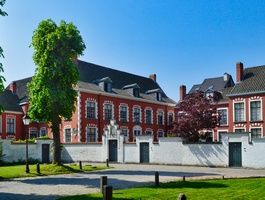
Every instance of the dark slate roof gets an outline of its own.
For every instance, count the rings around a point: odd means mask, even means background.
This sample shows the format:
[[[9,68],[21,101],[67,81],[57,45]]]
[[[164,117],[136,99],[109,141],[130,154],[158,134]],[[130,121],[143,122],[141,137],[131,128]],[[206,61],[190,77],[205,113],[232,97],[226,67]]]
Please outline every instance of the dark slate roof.
[[[231,92],[233,88],[234,87],[228,87],[230,88],[225,88],[217,91],[218,93],[218,95],[219,103],[223,103],[226,102],[227,104],[228,100],[229,100],[227,94],[228,96]]]
[[[117,89],[121,89],[125,86],[130,84],[137,83],[140,88],[140,93],[144,93],[149,90],[156,89],[160,88],[162,92],[163,91],[158,84],[157,82],[150,78],[140,76],[125,72],[109,68],[94,64],[86,62],[79,60],[77,66],[81,76],[81,81],[84,82],[93,83],[93,81],[104,78],[104,77],[108,77],[113,81],[113,85],[112,87]],[[162,93],[163,97],[167,97],[165,93],[163,92]]]
[[[243,78],[241,82],[237,83],[236,84],[233,89],[231,93],[231,95],[233,95],[245,93],[252,93],[265,91],[265,65],[261,66],[258,66],[244,69],[243,76]]]
[[[0,105],[3,105],[5,111],[9,111],[22,112],[22,109],[20,105],[19,107],[19,99],[17,95],[18,94],[13,93],[9,90],[5,90],[0,96]]]
[[[20,103],[24,103],[29,101],[29,93],[27,89],[27,85],[30,81],[31,83],[32,77],[28,77],[30,78],[20,79],[22,80],[12,81],[16,83],[17,91],[16,93],[18,96]]]
[[[87,89],[97,91],[104,93],[106,92],[94,83],[94,81],[99,80],[106,78],[106,77],[112,81],[112,85],[113,93],[126,96],[134,97],[126,91],[121,89],[126,86],[137,83],[140,88],[140,98],[157,101],[157,100],[149,95],[143,94],[149,90],[157,89],[161,90],[162,94],[162,102],[171,103],[176,104],[176,102],[166,96],[166,95],[157,83],[153,79],[140,76],[116,70],[98,65],[78,60],[77,67],[80,73],[80,80],[78,83],[79,88]],[[16,82],[18,99],[20,99],[20,104],[28,101],[27,83],[31,81],[32,77],[15,81]]]
[[[197,90],[205,92],[209,89],[214,90],[212,91],[217,91],[224,88],[228,87],[232,87],[234,84],[234,82],[231,75],[228,75],[228,80],[226,81],[224,81],[224,77],[222,76],[223,77],[208,78],[204,80],[202,84],[197,84],[192,87],[188,94],[190,94],[196,92]]]

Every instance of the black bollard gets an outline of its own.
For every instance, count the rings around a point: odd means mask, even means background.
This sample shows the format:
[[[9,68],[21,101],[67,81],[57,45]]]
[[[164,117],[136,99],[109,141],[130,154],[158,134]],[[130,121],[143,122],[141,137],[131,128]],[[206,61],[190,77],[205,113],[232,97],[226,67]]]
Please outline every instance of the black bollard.
[[[103,200],[112,200],[112,186],[104,185],[103,192]]]
[[[109,159],[106,159],[106,166],[109,167]]]
[[[159,186],[159,172],[155,172],[155,186]]]
[[[82,163],[83,162],[79,161],[79,169],[82,170]]]
[[[185,176],[183,176],[183,182],[185,182]]]
[[[37,172],[39,175],[40,173],[40,166],[38,162],[36,166]]]
[[[101,176],[100,179],[100,192],[103,193],[103,188],[106,184],[107,186],[107,176]]]

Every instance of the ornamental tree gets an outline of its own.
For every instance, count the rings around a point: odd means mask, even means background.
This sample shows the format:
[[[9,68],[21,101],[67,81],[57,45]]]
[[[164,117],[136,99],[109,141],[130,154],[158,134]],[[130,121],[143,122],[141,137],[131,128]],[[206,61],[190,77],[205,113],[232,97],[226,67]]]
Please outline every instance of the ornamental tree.
[[[84,42],[77,28],[71,23],[67,23],[62,20],[58,26],[50,19],[48,19],[39,23],[38,28],[34,31],[31,45],[34,49],[33,59],[36,66],[35,74],[32,79],[32,81],[28,84],[30,104],[29,113],[30,117],[35,120],[47,122],[51,128],[53,136],[53,163],[61,163],[60,131],[59,127],[62,118],[71,119],[73,112],[74,112],[77,98],[77,94],[73,87],[77,84],[80,76],[78,70],[73,61],[74,56],[82,55],[85,48]]]
[[[0,91],[4,91],[5,89],[4,85],[5,79],[1,74],[0,77]],[[0,15],[3,16],[7,16],[7,13],[5,12],[0,9]],[[0,57],[3,57],[4,59],[3,50],[0,45]],[[3,72],[4,72],[3,65],[0,61],[0,73]],[[0,6],[3,7],[5,3],[5,0],[0,0]],[[1,104],[0,107],[0,116],[4,110],[4,108]]]
[[[187,95],[184,100],[177,105],[176,110],[176,117],[173,123],[173,127],[172,132],[176,133],[180,136],[191,141],[197,142],[199,138],[199,131],[204,129],[211,130],[217,126],[220,120],[220,116],[217,113],[216,105],[217,103],[216,98],[211,96],[205,97],[204,93],[200,91]]]

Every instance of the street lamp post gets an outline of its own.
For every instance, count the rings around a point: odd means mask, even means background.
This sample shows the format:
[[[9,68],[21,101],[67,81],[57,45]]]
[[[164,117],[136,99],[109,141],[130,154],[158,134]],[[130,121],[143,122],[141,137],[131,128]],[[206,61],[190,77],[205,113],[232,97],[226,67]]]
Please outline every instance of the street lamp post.
[[[28,158],[28,129],[27,131],[28,127],[28,126],[30,123],[31,118],[26,114],[22,119],[24,124],[25,126],[26,124],[26,138],[25,136],[26,140],[26,158],[25,162],[26,166],[25,172],[28,173],[30,172]]]

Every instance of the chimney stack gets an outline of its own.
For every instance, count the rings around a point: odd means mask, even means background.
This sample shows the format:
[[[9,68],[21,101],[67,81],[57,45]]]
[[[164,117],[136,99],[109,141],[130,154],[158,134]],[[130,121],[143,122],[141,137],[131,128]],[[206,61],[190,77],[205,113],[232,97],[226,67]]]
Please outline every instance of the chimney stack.
[[[228,81],[229,74],[228,73],[224,73],[224,81]]]
[[[151,74],[149,77],[149,78],[154,80],[156,83],[156,74]]]
[[[18,92],[17,91],[17,89],[16,82],[12,82],[9,86],[9,90],[10,90],[14,93]]]
[[[186,86],[185,85],[181,85],[180,88],[180,100],[178,101],[183,101],[186,95]]]
[[[239,62],[237,62],[236,65],[236,74],[237,80],[236,78],[237,82],[241,82],[243,75],[243,63]]]

